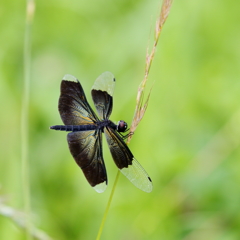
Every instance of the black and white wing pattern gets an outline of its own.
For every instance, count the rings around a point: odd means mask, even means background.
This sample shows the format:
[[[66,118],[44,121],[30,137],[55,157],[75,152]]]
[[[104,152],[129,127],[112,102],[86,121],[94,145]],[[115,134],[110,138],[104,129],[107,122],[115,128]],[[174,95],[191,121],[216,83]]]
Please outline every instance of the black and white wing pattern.
[[[83,125],[92,124],[99,120],[98,119],[98,118],[90,106],[86,98],[85,94],[81,85],[77,78],[71,75],[67,74],[68,75],[65,75],[61,83],[61,87],[60,90],[61,92],[59,100],[59,104],[58,106],[60,115],[64,124],[67,125]]]
[[[114,161],[117,166],[121,172],[123,174],[138,188],[146,192],[151,192],[153,187],[152,182],[148,174],[147,173],[137,160],[136,160],[126,144],[118,133],[111,128],[107,127],[104,130],[108,145]]]
[[[113,101],[113,94],[115,86],[115,79],[113,74],[109,72],[105,72],[102,74],[96,79],[92,88],[92,98],[100,119],[108,119],[112,111]]]

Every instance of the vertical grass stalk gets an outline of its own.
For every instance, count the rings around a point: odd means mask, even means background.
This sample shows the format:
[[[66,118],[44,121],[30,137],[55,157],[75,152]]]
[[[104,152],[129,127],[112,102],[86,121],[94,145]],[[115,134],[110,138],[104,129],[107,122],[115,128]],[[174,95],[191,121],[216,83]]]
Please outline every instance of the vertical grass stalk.
[[[104,215],[102,219],[100,227],[98,233],[96,240],[100,240],[100,239],[102,232],[102,231],[104,227],[104,223],[105,225],[107,215],[112,201],[113,197],[116,187],[119,177],[120,171],[117,171],[117,173],[113,187],[111,191],[111,194],[110,194],[106,209],[105,210]]]
[[[35,5],[33,0],[27,0],[26,5],[27,3],[26,10],[26,19],[25,28],[24,43],[23,64],[24,72],[22,101],[21,118],[21,158],[22,170],[21,168],[22,176],[23,198],[24,205],[24,209],[26,214],[26,239],[31,240],[31,225],[30,214],[31,210],[30,197],[30,191],[29,170],[29,166],[28,157],[29,153],[28,142],[28,129],[29,121],[28,123],[29,111],[29,104],[30,82],[30,73],[31,51],[31,29],[34,13]]]

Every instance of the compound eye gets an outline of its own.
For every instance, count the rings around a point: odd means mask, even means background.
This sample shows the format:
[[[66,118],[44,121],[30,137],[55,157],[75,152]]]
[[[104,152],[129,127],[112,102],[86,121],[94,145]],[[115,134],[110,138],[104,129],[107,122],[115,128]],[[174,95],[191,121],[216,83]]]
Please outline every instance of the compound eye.
[[[122,120],[121,119],[118,123],[117,127],[117,131],[120,132],[125,132],[127,128],[128,127],[126,122]]]

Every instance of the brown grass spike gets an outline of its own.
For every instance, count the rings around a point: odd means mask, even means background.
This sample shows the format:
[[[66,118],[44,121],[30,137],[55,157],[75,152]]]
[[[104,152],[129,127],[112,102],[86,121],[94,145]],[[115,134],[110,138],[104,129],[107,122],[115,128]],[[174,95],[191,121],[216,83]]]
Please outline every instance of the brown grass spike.
[[[138,88],[138,91],[136,101],[136,106],[134,115],[130,129],[130,133],[134,133],[137,127],[144,115],[147,108],[151,90],[150,91],[145,101],[143,101],[143,94],[146,84],[150,70],[152,62],[153,61],[156,50],[156,49],[162,28],[169,14],[172,3],[172,0],[164,0],[161,8],[160,15],[156,23],[155,32],[155,36],[153,46],[151,51],[149,55],[149,46],[147,49],[144,80],[143,79]],[[129,143],[133,134],[129,134],[127,141],[127,143]]]

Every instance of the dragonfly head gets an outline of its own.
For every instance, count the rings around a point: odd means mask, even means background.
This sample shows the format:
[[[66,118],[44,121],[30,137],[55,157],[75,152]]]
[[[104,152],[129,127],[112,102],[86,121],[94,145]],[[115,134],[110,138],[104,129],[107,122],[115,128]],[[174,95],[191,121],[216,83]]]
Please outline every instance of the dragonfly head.
[[[125,132],[128,126],[126,122],[122,120],[120,120],[117,124],[117,131],[120,132]]]

